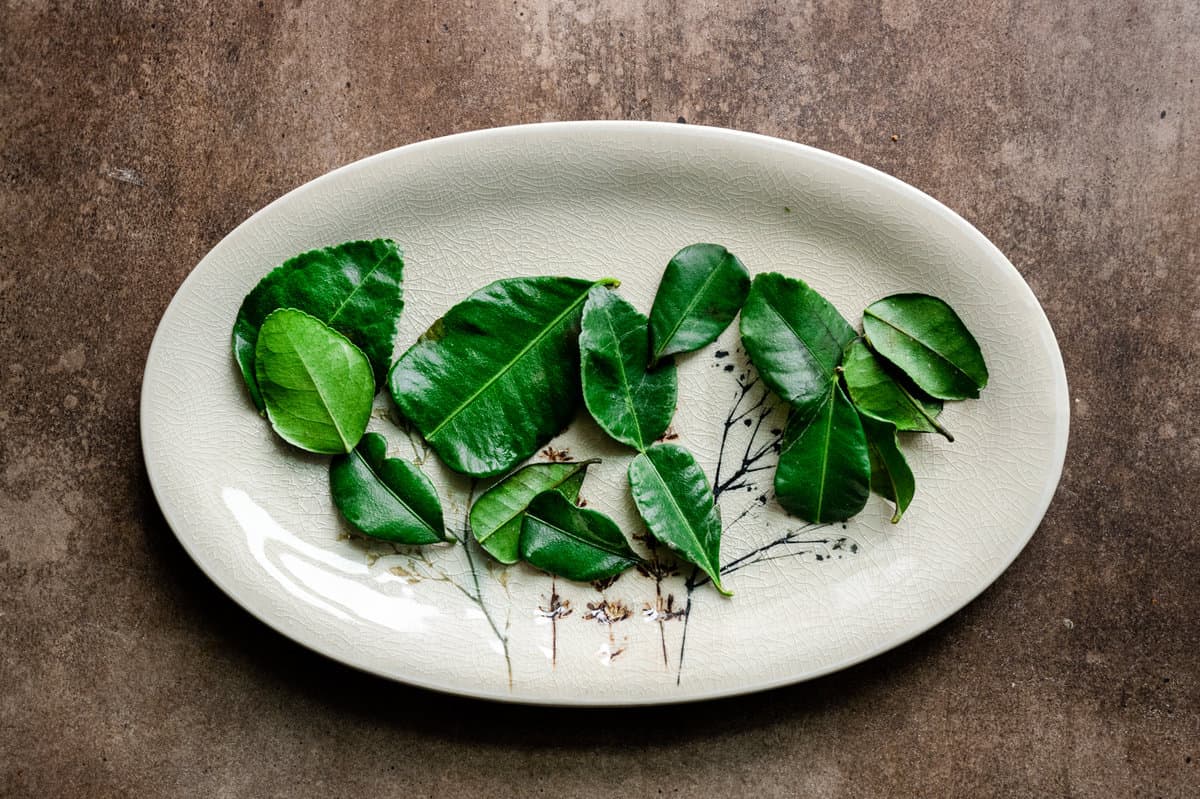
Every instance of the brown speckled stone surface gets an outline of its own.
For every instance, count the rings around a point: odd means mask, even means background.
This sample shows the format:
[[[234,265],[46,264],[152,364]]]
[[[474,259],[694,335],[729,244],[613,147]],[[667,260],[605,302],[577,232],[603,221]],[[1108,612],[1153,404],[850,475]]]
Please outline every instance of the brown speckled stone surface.
[[[360,11],[328,3],[3,3],[0,23],[0,796],[487,796],[995,796],[1194,797],[1200,795],[1200,380],[1195,328],[1200,319],[1200,7],[1194,2],[771,2],[412,2]],[[834,677],[740,700],[629,712],[565,712],[493,705],[437,696],[364,676],[308,653],[251,619],[196,570],[164,523],[147,488],[138,442],[138,394],[144,359],[159,316],[188,271],[230,228],[271,199],[331,168],[399,144],[453,132],[519,122],[581,118],[682,119],[796,139],[874,165],[923,189],[964,215],[1006,252],[1039,296],[1059,336],[1073,393],[1073,430],[1063,481],[1042,527],[1014,566],[974,604],[911,644]]]

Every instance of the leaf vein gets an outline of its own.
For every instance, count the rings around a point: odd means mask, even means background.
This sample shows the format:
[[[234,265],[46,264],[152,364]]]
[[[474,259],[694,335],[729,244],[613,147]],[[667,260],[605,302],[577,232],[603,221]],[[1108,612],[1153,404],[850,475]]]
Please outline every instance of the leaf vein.
[[[587,294],[586,290],[547,325],[543,327],[541,331],[498,371],[484,382],[484,384],[474,391],[436,425],[425,438],[432,439],[448,424],[506,374],[528,353],[543,341],[551,330],[555,328],[586,300]]]
[[[896,331],[907,338],[926,351],[930,352],[940,360],[947,364],[953,370],[964,377],[973,385],[975,385],[975,379],[955,363],[948,357],[944,355],[925,343],[915,336],[891,321],[882,317],[875,313],[869,313],[870,316]]]
[[[339,315],[374,273],[392,253],[388,249],[369,270],[362,275],[358,283],[343,300],[338,307],[329,318],[328,322],[331,326]]]

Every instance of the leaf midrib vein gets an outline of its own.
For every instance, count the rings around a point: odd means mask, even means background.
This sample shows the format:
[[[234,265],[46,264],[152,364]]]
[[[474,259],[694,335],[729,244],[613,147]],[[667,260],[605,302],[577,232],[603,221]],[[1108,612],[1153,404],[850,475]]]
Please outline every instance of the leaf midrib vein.
[[[320,370],[314,371],[305,356],[304,348],[297,346],[290,330],[285,330],[284,333],[293,351],[303,366],[315,393],[321,401],[322,408],[338,436],[344,451],[350,450],[350,444],[337,419],[331,411],[329,401],[317,379]],[[347,354],[344,348],[340,348],[344,359]]]
[[[548,324],[524,347],[498,371],[465,399],[426,435],[426,439],[431,439],[435,436],[460,413],[476,400],[504,375],[529,352],[542,342],[551,330],[555,328],[586,299],[588,290],[595,284],[590,284],[586,290]]]
[[[527,515],[536,520],[548,528],[561,534],[565,537],[584,545],[630,562],[635,562],[628,554],[609,548],[608,542],[585,538],[571,531],[559,526],[536,514],[530,513]]]
[[[790,321],[776,305],[771,299],[764,298],[767,305],[783,324],[802,345],[816,364],[820,366],[824,366],[822,359],[817,354],[807,340],[802,336],[799,333]],[[826,331],[829,332],[828,328],[826,325]]]
[[[656,463],[647,455],[643,455],[651,466],[654,476],[662,487],[662,491],[668,499],[678,516],[682,520],[683,526],[690,534],[697,544],[697,549],[707,565],[707,571],[716,571],[717,567],[710,559],[703,543],[697,534],[691,523],[676,500],[665,480],[659,472]]]
[[[444,535],[435,530],[412,506],[397,494],[365,457],[355,448],[352,453],[367,469],[387,492],[391,496],[428,530],[437,538],[444,539]]]
[[[596,458],[576,463],[577,468],[570,471],[566,476],[534,494],[526,504],[518,510],[506,516],[503,521],[494,526],[492,530],[482,537],[476,537],[480,544],[489,539],[502,528],[526,513],[528,506],[534,497],[546,491],[556,490],[569,480],[576,476],[580,470],[596,462]]]
[[[343,300],[329,318],[328,322],[331,326],[342,311],[362,288],[367,281],[382,264],[392,253],[388,250],[367,272],[362,275],[360,280]]]
[[[947,364],[950,368],[967,379],[972,385],[976,383],[975,379],[946,356],[926,344],[915,336],[891,321],[880,316],[875,313],[864,312],[864,313],[896,331],[926,351],[931,353],[940,360]]]
[[[623,388],[624,402],[629,415],[632,420],[637,442],[637,450],[645,452],[645,444],[642,434],[641,425],[633,399],[632,390],[625,367],[624,358],[621,349],[621,339],[614,326],[611,313],[605,311],[605,321],[612,337],[618,365],[621,384]]]
[[[666,349],[667,344],[674,338],[684,321],[700,301],[700,299],[725,263],[729,253],[725,253],[717,267],[711,270],[702,282],[700,288],[694,293],[693,297],[685,306],[684,312],[678,316],[668,335],[664,337],[662,348],[656,348],[652,360],[657,361],[661,356],[662,351]]]
[[[822,515],[828,471],[830,445],[832,434],[833,405],[836,400],[836,394],[837,388],[835,383],[827,401],[829,408],[825,425],[824,445],[822,449],[822,460],[820,472],[820,480],[818,488],[817,506],[815,514],[817,523],[823,521]]]

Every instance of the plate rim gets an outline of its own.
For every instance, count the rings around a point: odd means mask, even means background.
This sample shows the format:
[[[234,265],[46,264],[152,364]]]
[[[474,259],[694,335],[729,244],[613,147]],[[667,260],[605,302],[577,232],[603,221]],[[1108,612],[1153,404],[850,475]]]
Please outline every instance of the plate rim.
[[[628,707],[683,704],[742,696],[810,681],[862,663],[901,646],[941,624],[981,596],[1010,568],[1042,523],[1060,483],[1069,441],[1070,415],[1069,388],[1060,346],[1044,309],[1024,277],[994,243],[965,218],[930,195],[904,181],[867,164],[812,146],[767,135],[722,127],[653,121],[586,120],[532,123],[477,129],[413,142],[358,159],[296,186],[250,215],[210,247],[175,290],[156,327],[143,369],[139,403],[139,442],[143,462],[154,499],[174,537],[202,573],[244,612],[289,640],[324,657],[373,676],[438,693],[510,704],[550,707]],[[247,605],[217,573],[209,569],[179,530],[177,514],[164,503],[157,467],[146,448],[149,400],[145,378],[163,345],[165,324],[179,313],[180,297],[220,245],[296,194],[310,191],[348,174],[370,169],[378,162],[428,149],[528,133],[582,135],[607,133],[638,134],[645,131],[764,146],[860,173],[885,185],[957,227],[985,251],[993,266],[1018,278],[1016,292],[1029,302],[1050,362],[1053,381],[1055,439],[1051,445],[1052,477],[1043,483],[1031,522],[1013,541],[1011,549],[996,561],[998,565],[965,599],[921,617],[897,634],[866,650],[805,673],[740,684],[727,688],[668,696],[588,697],[575,699],[481,690],[410,675],[399,675],[347,659],[316,636],[294,635]]]

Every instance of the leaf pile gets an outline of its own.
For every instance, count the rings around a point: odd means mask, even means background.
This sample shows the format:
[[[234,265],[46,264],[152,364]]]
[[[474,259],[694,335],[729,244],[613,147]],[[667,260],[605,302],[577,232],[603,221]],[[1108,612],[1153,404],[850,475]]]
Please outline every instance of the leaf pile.
[[[267,274],[245,299],[235,320],[231,347],[251,399],[280,437],[303,450],[333,456],[328,470],[331,495],[342,516],[363,535],[410,546],[452,542],[434,484],[414,463],[388,456],[386,438],[366,431],[376,390],[385,382],[398,410],[450,469],[478,478],[496,478],[468,509],[469,530],[481,549],[505,565],[520,561],[571,580],[607,580],[642,562],[612,518],[582,505],[578,495],[592,461],[521,464],[569,424],[582,404],[605,434],[636,452],[626,472],[632,499],[650,535],[706,575],[722,595],[720,548],[723,524],[711,485],[693,454],[680,445],[659,442],[671,425],[679,395],[675,357],[712,344],[738,315],[743,344],[763,381],[791,406],[775,477],[776,496],[786,511],[815,522],[847,519],[863,508],[872,489],[895,504],[895,523],[915,496],[915,480],[898,446],[898,432],[936,432],[954,440],[938,420],[943,401],[977,397],[988,377],[979,346],[949,305],[925,294],[896,294],[867,306],[860,335],[829,302],[802,281],[771,272],[752,278],[742,262],[720,244],[693,244],[669,259],[648,317],[617,293],[618,281],[551,277],[501,279],[485,286],[451,308],[389,367],[403,305],[403,258],[394,241],[353,241],[300,254]]]
[[[944,400],[977,397],[989,377],[979,346],[953,310],[942,300],[923,294],[897,294],[872,303],[864,312],[864,335],[860,335],[824,297],[800,280],[769,272],[755,277],[739,326],[744,347],[765,382],[791,406],[775,477],[776,498],[787,511],[811,522],[842,521],[862,511],[872,490],[894,503],[893,523],[898,522],[915,495],[915,479],[897,443],[897,431],[938,432],[953,442],[953,437],[937,420]]]

